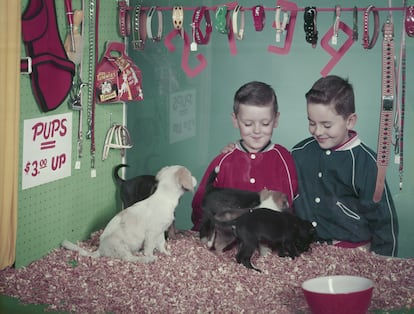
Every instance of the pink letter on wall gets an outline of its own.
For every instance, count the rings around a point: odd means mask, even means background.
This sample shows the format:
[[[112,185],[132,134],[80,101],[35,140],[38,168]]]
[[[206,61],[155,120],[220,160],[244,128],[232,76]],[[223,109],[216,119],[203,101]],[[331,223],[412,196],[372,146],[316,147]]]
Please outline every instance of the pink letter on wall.
[[[353,30],[346,25],[342,22],[339,22],[339,28],[347,34],[348,38],[338,50],[335,50],[329,43],[330,40],[333,34],[333,26],[330,28],[321,40],[321,45],[325,51],[326,51],[333,57],[320,72],[323,77],[327,76],[329,73],[345,54],[347,52],[354,42],[352,38]]]
[[[188,35],[186,31],[183,31],[183,42],[184,42],[181,61],[181,65],[184,72],[191,78],[196,76],[202,72],[207,66],[207,61],[203,54],[199,53],[195,56],[200,63],[192,69],[189,65],[190,49],[190,40]],[[175,47],[172,43],[172,39],[177,36],[182,34],[179,30],[173,30],[164,38],[164,44],[170,52],[175,51]]]
[[[298,8],[296,4],[295,3],[283,0],[279,0],[276,5],[281,7],[283,10],[290,11],[290,17],[289,22],[286,27],[286,34],[285,43],[283,47],[273,46],[275,45],[269,45],[268,47],[268,51],[272,53],[280,54],[284,55],[289,53],[291,46],[293,38],[296,21],[297,12]]]

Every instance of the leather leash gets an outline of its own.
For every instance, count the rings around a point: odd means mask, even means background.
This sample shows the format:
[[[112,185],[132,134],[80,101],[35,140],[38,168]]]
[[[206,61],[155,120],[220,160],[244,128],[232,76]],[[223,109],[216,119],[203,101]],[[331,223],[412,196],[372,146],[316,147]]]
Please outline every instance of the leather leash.
[[[403,159],[404,147],[404,140],[405,106],[406,82],[406,41],[405,39],[406,33],[403,27],[401,33],[400,49],[399,62],[398,66],[398,70],[396,74],[396,114],[394,122],[395,138],[395,163],[399,165],[399,189],[402,190],[403,184],[404,158]],[[403,0],[404,11],[403,16],[403,20],[407,19],[406,0]],[[399,104],[400,76],[401,78],[401,101]]]
[[[389,16],[383,26],[382,62],[382,95],[379,130],[377,152],[377,166],[378,170],[375,191],[373,197],[373,202],[378,202],[381,200],[384,188],[387,167],[389,162],[390,154],[390,148],[392,136],[393,111],[394,103],[395,75],[394,46],[394,29],[393,22]]]
[[[95,144],[95,120],[96,98],[95,79],[96,81],[95,71],[98,60],[98,32],[99,4],[99,0],[89,0],[89,15],[88,38],[89,43],[88,58],[88,100],[87,115],[88,125],[87,138],[91,140],[90,152],[91,156],[91,176],[92,178],[96,177],[95,158],[96,147]]]

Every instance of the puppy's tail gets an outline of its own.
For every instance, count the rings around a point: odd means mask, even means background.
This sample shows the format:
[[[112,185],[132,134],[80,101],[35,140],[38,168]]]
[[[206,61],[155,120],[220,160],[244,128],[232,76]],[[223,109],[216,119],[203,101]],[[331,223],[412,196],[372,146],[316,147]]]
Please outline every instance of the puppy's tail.
[[[120,184],[125,181],[126,180],[124,180],[120,177],[118,173],[120,168],[126,167],[130,167],[126,164],[121,164],[117,165],[114,169],[113,174],[115,181],[119,184]]]
[[[90,252],[69,241],[68,240],[64,240],[60,245],[66,249],[79,252],[80,255],[84,256],[88,256],[96,258],[101,256],[100,255],[99,250],[92,252]]]
[[[205,188],[205,193],[207,193],[211,191],[214,187],[213,184],[217,176],[218,171],[215,169],[213,169],[210,174],[206,183]]]

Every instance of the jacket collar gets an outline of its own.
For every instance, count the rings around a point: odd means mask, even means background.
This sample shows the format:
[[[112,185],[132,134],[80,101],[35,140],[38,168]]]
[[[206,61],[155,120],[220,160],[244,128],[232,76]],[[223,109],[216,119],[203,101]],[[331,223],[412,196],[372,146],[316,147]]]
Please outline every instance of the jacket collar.
[[[236,148],[240,150],[245,152],[250,153],[248,149],[243,145],[243,140],[239,140],[236,144]],[[262,149],[258,151],[258,153],[268,151],[272,146],[272,144],[270,140]]]
[[[361,140],[360,140],[358,135],[356,131],[350,130],[349,133],[349,139],[344,143],[336,147],[333,147],[332,150],[337,151],[342,151],[349,150],[361,144]]]

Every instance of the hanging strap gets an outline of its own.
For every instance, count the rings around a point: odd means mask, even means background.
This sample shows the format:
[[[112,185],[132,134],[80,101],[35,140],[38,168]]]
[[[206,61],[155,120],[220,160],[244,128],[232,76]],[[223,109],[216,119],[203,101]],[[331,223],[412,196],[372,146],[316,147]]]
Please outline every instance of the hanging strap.
[[[396,71],[396,87],[395,91],[396,95],[395,99],[396,101],[396,113],[394,121],[395,139],[395,163],[399,165],[399,189],[402,190],[403,184],[404,158],[403,159],[404,147],[404,135],[405,105],[406,83],[406,33],[403,27],[401,33],[400,49],[399,58],[398,68]],[[407,9],[406,11],[407,1],[403,0],[404,13],[403,14],[403,22],[407,17]],[[399,97],[401,93],[401,99]]]
[[[95,75],[95,71],[96,65],[98,61],[98,31],[99,5],[99,0],[89,0],[89,21],[88,38],[89,42],[88,61],[88,106],[87,110],[88,118],[88,127],[87,138],[91,140],[90,150],[91,158],[91,177],[96,177],[95,158],[95,153],[96,149],[95,142],[95,120],[96,98],[96,89],[94,88],[96,79]]]
[[[317,16],[317,12],[316,7],[307,7],[305,8],[304,17],[304,24],[305,38],[308,43],[312,44],[312,48],[316,48],[318,38],[317,23],[316,24]]]
[[[373,10],[376,8],[375,7],[374,5],[369,5],[364,12],[363,27],[363,42],[362,42],[364,49],[372,49],[375,45],[378,37],[379,31],[379,14],[377,10]],[[369,18],[371,11],[374,19],[374,28],[371,39],[370,40],[369,29]]]
[[[387,167],[389,162],[390,152],[390,147],[392,135],[393,112],[395,81],[395,75],[393,25],[392,21],[389,17],[383,26],[382,62],[382,96],[380,118],[377,153],[377,165],[378,169],[375,192],[374,191],[373,201],[378,202],[381,200],[384,188]]]

